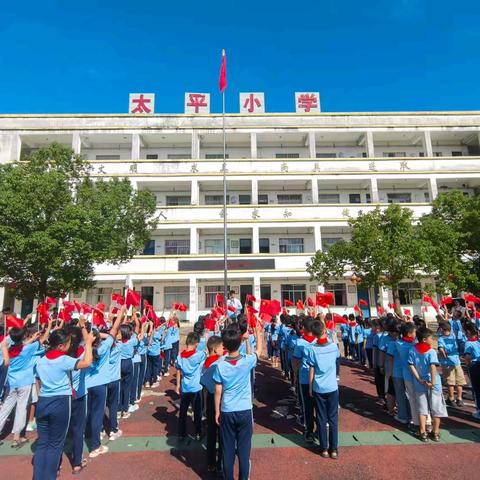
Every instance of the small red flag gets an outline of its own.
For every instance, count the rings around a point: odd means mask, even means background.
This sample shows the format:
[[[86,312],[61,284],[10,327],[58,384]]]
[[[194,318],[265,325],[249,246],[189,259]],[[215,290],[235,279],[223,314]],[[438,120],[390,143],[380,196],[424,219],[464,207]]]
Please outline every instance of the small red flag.
[[[302,300],[298,300],[296,306],[297,309],[300,310],[304,310],[305,308],[303,303]]]
[[[347,324],[348,322],[349,321],[342,316],[336,313],[333,313],[333,321],[337,324]]]
[[[315,305],[312,299],[313,298],[307,297],[307,305],[310,307],[314,307]]]
[[[366,306],[368,307],[368,302],[366,300],[362,299],[359,300],[359,305]]]
[[[429,296],[428,295],[424,295],[423,297],[423,301],[427,303],[430,303],[435,310],[438,310],[439,308],[438,304]]]
[[[223,93],[227,86],[226,69],[226,55],[225,50],[222,50],[222,60],[220,72],[219,83],[220,92],[222,92]]]
[[[293,307],[294,305],[294,303],[288,299],[284,299],[284,305],[287,307]]]
[[[140,305],[140,294],[134,290],[133,290],[129,288],[127,290],[125,302],[128,309],[130,306],[139,307]]]
[[[5,318],[5,324],[7,329],[10,328],[23,328],[24,324],[24,320],[20,319],[13,315],[7,315]]]
[[[247,294],[246,297],[246,301],[249,302],[256,302],[256,298],[252,295],[251,294]]]
[[[48,304],[43,302],[37,305],[36,310],[38,314],[39,324],[41,325],[48,324],[49,316],[49,306]]]
[[[383,315],[385,313],[385,309],[381,306],[377,306],[377,310],[378,314]]]
[[[404,309],[404,314],[410,316],[411,314],[411,310],[409,309]]]

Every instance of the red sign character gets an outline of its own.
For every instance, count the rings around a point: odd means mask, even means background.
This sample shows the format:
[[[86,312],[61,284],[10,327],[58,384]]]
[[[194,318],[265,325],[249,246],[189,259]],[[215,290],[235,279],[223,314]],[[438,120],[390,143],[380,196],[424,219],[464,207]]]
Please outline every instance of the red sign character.
[[[248,110],[246,110],[250,113],[254,112],[255,108],[255,104],[259,109],[262,106],[261,102],[259,98],[255,97],[253,93],[250,93],[248,97],[245,100],[245,104],[244,102],[243,108],[247,108],[248,105]]]
[[[135,103],[138,105],[133,109],[132,109],[131,113],[149,113],[152,111],[151,110],[146,104],[151,102],[151,99],[144,98],[144,94],[139,94],[141,95],[137,98],[133,98],[131,103]]]
[[[299,94],[297,101],[297,105],[299,109],[303,109],[306,112],[310,112],[312,107],[313,108],[317,108],[318,106],[318,100],[316,95],[314,94],[301,94],[300,96]]]
[[[194,107],[195,109],[195,113],[199,113],[199,108],[202,107],[208,107],[208,104],[205,99],[206,95],[202,94],[190,93],[189,96],[189,103],[187,103],[188,108],[189,107]]]

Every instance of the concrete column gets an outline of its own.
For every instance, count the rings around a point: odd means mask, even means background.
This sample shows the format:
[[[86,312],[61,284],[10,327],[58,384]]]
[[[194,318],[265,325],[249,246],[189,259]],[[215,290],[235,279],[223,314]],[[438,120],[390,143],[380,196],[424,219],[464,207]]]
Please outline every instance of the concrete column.
[[[136,160],[140,159],[140,150],[141,146],[140,135],[138,134],[132,134],[132,141],[131,158],[132,160]]]
[[[15,134],[13,137],[12,141],[11,158],[12,161],[20,161],[22,143],[21,138],[19,134]]]
[[[371,131],[367,131],[365,135],[365,142],[367,157],[372,158],[376,157],[375,156],[375,152],[374,145],[373,132]]]
[[[190,289],[190,294],[189,317],[189,323],[193,323],[197,321],[198,304],[197,294],[198,296],[197,289],[197,279],[194,277],[190,277],[189,285]]]
[[[309,132],[308,135],[309,158],[316,158],[316,145],[315,132]]]
[[[129,179],[132,186],[132,188],[134,191],[138,191],[138,185],[136,179],[132,178]]]
[[[321,251],[322,249],[322,243],[321,230],[321,226],[319,225],[315,225],[314,228],[314,239],[315,251]]]
[[[259,227],[257,226],[253,226],[252,229],[252,253],[256,254],[260,253],[259,250]]]
[[[197,227],[190,227],[190,254],[198,254],[198,232]]]
[[[5,289],[5,287],[1,286],[0,287],[0,309],[1,311],[4,307]]]
[[[200,140],[199,135],[196,131],[192,132],[191,155],[192,159],[196,159],[200,158]]]
[[[388,303],[391,303],[390,300],[389,290],[385,287],[380,287],[379,298],[380,296],[380,303],[385,309],[388,305]]]
[[[371,180],[371,199],[372,203],[379,203],[379,196],[377,180],[376,178],[372,177]]]
[[[14,310],[13,310],[16,315],[21,315],[22,300],[15,298],[14,301]]]
[[[438,191],[437,180],[435,177],[431,177],[429,180],[429,184],[430,200],[431,202],[435,200],[436,199],[438,195]]]
[[[199,205],[200,201],[199,200],[199,187],[198,180],[196,179],[192,179],[191,182],[191,204],[194,205]]]
[[[251,201],[252,205],[258,205],[258,180],[256,179],[252,179],[251,182]]]
[[[319,202],[319,195],[318,182],[315,176],[311,181],[312,199],[312,204],[317,205]]]
[[[433,157],[433,151],[431,139],[431,132],[429,131],[424,131],[423,133],[422,142],[424,151],[424,155],[427,157]]]
[[[81,152],[81,140],[80,133],[78,132],[74,132],[72,138],[72,148],[75,154],[80,154]]]
[[[254,275],[253,280],[253,294],[257,301],[255,306],[259,306],[260,302],[261,294],[261,280],[260,276],[256,275]]]
[[[256,159],[257,157],[257,134],[253,132],[251,133],[250,134],[250,141],[251,157],[252,159]]]

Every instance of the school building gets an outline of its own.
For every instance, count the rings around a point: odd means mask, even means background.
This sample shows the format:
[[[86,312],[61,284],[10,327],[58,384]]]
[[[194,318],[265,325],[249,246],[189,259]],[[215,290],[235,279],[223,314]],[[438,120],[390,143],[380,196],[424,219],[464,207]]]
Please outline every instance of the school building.
[[[412,210],[417,217],[429,211],[431,202],[439,193],[459,189],[469,196],[480,184],[480,112],[324,113],[252,113],[226,114],[226,143],[227,147],[229,284],[243,300],[251,292],[258,298],[304,299],[321,288],[334,292],[337,313],[350,312],[359,299],[367,299],[374,315],[377,298],[385,304],[390,300],[388,291],[362,290],[348,278],[333,279],[329,285],[319,286],[306,273],[305,266],[317,249],[327,250],[340,239],[349,237],[347,216],[396,202]],[[168,312],[174,302],[186,303],[190,307],[184,319],[193,319],[213,307],[216,293],[223,290],[223,204],[222,175],[223,149],[222,116],[218,114],[187,113],[145,115],[125,114],[97,115],[0,115],[0,162],[22,159],[31,152],[54,141],[67,145],[90,161],[96,178],[128,177],[136,188],[153,192],[157,199],[159,224],[145,248],[129,262],[119,266],[98,265],[95,274],[96,287],[92,290],[72,293],[72,298],[94,304],[99,301],[109,302],[111,292],[122,292],[127,278],[144,298],[155,305],[157,313]],[[420,314],[422,284],[405,279],[401,286],[401,303]],[[16,300],[9,286],[0,288],[0,307],[8,305],[18,312],[28,313],[33,308],[30,300]]]

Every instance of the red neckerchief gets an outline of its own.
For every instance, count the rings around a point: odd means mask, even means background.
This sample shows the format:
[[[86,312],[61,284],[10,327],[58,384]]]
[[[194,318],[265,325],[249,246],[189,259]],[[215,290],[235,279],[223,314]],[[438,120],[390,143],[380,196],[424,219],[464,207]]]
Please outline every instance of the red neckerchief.
[[[47,350],[45,357],[50,360],[56,359],[67,354],[66,353],[58,350],[53,349],[48,351]]]
[[[334,321],[332,320],[328,320],[330,321],[326,321],[326,327],[327,329],[332,331],[333,329],[334,331]]]
[[[408,343],[413,343],[414,339],[415,338],[409,337],[405,337],[407,336],[401,338],[403,339],[403,340]]]
[[[164,359],[166,358],[165,352],[163,351],[161,351],[160,356],[163,360]]]
[[[305,334],[301,337],[305,340],[310,343],[312,343],[315,339],[315,337],[313,335],[309,335]]]
[[[212,355],[205,360],[205,365],[204,363],[205,368],[208,368],[220,358],[220,356],[218,355]]]
[[[328,337],[325,337],[317,339],[317,343],[320,345],[324,345],[328,343],[329,342]]]
[[[77,349],[77,358],[78,358],[82,355],[84,351],[84,347],[80,346]]]
[[[18,357],[21,353],[23,349],[24,345],[22,344],[20,345],[14,345],[9,348],[9,356],[10,358],[14,358]]]
[[[181,358],[189,358],[194,355],[197,351],[194,349],[192,350],[185,350],[181,352]]]
[[[123,339],[121,340],[124,345],[126,343],[130,340],[127,339]]]
[[[358,324],[355,322],[349,322],[349,326],[352,327],[356,326]]]
[[[225,359],[225,361],[226,361],[232,365],[234,365],[235,366],[242,356],[240,354],[238,357],[232,358],[227,356]]]
[[[474,336],[476,337],[472,337],[467,341],[469,341],[473,342],[478,341],[478,336]]]
[[[418,353],[423,354],[427,353],[431,348],[431,346],[424,342],[420,342],[416,344],[415,347],[418,352]]]

